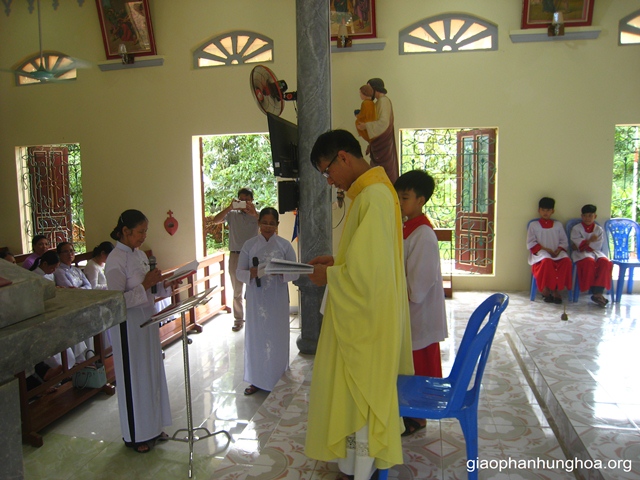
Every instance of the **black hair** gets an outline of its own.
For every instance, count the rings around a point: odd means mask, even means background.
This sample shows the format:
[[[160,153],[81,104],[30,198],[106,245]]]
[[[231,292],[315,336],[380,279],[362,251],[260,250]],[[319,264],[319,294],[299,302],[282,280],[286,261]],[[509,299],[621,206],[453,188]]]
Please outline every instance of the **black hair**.
[[[105,241],[98,245],[99,246],[94,247],[92,254],[92,258],[98,257],[99,256],[103,253],[109,254],[114,249],[114,245],[110,242],[109,241]]]
[[[6,250],[0,252],[0,259],[4,259],[9,256],[11,256],[15,257],[10,251]]]
[[[555,201],[553,198],[547,197],[542,197],[539,201],[539,209],[554,209],[555,207]]]
[[[125,226],[130,229],[134,229],[138,225],[144,222],[148,222],[148,220],[144,214],[138,210],[131,209],[123,212],[119,217],[118,222],[116,226],[111,233],[110,236],[112,239],[117,241],[121,239],[122,235],[122,231]]]
[[[362,151],[359,141],[348,131],[338,129],[328,131],[320,135],[313,146],[310,156],[310,160],[313,166],[317,169],[321,160],[329,161],[337,155],[341,149],[358,158],[363,158]]]
[[[394,185],[397,192],[413,190],[417,197],[425,197],[425,204],[431,197],[435,188],[435,181],[428,173],[420,170],[414,170],[402,174],[396,181]]]
[[[56,249],[57,253],[60,254],[63,247],[68,244],[73,246],[73,244],[71,242],[65,241],[57,244]]]
[[[275,218],[276,222],[279,222],[279,215],[276,209],[272,207],[265,207],[260,211],[258,221],[259,221],[266,215],[271,215]]]
[[[49,265],[55,265],[60,263],[59,254],[54,250],[49,250],[40,257],[38,257],[29,270],[34,272],[42,263],[46,263]],[[63,243],[69,243],[68,241]]]
[[[40,240],[45,239],[49,240],[48,239],[45,235],[39,234],[34,236],[31,242],[32,246],[32,248],[35,248],[36,245]]]
[[[252,201],[254,197],[253,192],[250,188],[244,187],[245,188],[241,188],[238,192],[238,197],[243,194],[249,195],[251,197]]]
[[[587,204],[582,207],[581,212],[583,214],[596,213],[597,209],[597,208],[595,205],[591,204]]]

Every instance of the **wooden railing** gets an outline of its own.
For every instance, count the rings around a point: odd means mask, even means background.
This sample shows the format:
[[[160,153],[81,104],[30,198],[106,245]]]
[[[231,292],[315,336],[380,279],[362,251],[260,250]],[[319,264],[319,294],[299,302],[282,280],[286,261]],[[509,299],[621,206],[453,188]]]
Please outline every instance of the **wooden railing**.
[[[201,325],[220,312],[230,312],[231,310],[226,304],[225,273],[225,253],[217,253],[206,257],[200,261],[197,273],[189,276],[177,287],[172,290],[172,304],[184,300],[207,288],[216,287],[209,302],[203,305],[190,309],[185,316],[187,331],[195,331],[199,333],[203,330]],[[182,328],[181,317],[170,322],[163,324],[160,329],[161,342],[163,347],[180,338]],[[181,267],[179,266],[162,273],[172,273]]]

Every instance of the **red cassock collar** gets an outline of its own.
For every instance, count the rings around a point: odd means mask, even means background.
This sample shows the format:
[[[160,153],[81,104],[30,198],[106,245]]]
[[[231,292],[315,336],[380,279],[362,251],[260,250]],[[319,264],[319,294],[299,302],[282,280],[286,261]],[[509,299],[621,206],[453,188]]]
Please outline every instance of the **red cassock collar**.
[[[552,228],[554,224],[554,220],[551,219],[547,220],[540,218],[539,221],[540,225],[541,223],[542,228],[549,229],[547,228]]]
[[[588,226],[583,223],[585,222],[581,222],[584,229],[586,233],[593,233],[596,224],[595,223],[595,222]]]
[[[406,221],[403,225],[403,239],[407,239],[418,227],[422,225],[426,225],[433,229],[433,226],[425,215],[422,215]]]

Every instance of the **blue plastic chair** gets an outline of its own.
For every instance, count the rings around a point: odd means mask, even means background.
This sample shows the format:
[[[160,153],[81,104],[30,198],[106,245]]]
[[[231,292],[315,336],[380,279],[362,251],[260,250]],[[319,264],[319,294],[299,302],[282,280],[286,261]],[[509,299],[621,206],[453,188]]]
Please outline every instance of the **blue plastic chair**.
[[[577,273],[577,264],[572,261],[572,276],[573,288],[569,295],[569,299],[573,302],[579,302],[580,288]],[[569,254],[570,258],[574,249],[571,240],[571,232],[574,226],[582,222],[581,218],[571,218],[566,224],[566,232],[569,243]],[[607,241],[603,242],[602,250],[606,255],[608,251]],[[614,300],[613,286],[609,291],[612,303]],[[597,221],[596,224],[600,225]]]
[[[477,420],[478,404],[481,382],[493,339],[502,313],[509,303],[509,297],[502,293],[495,293],[478,306],[469,319],[450,374],[445,378],[400,375],[398,379],[398,391],[400,415],[404,417],[434,419],[457,418],[460,422],[466,443],[467,458],[475,460],[478,456],[478,433]],[[468,473],[468,479],[478,479],[478,473],[476,469]],[[380,480],[387,479],[388,470],[381,470],[378,475]]]
[[[531,284],[530,297],[530,301],[534,301],[536,297],[537,291],[537,283],[532,273],[531,276]],[[535,221],[538,221],[538,218],[537,218],[530,220],[527,224],[527,231],[530,224]]]
[[[613,264],[618,266],[619,270],[616,286],[615,300],[616,304],[620,302],[624,285],[625,275],[628,269],[627,294],[631,294],[633,290],[633,278],[634,268],[640,267],[640,263],[637,259],[638,249],[638,244],[640,241],[640,226],[634,221],[630,219],[618,218],[613,218],[605,222],[605,230],[608,238],[611,242],[612,248],[610,256]],[[630,253],[635,253],[635,259],[630,259]]]

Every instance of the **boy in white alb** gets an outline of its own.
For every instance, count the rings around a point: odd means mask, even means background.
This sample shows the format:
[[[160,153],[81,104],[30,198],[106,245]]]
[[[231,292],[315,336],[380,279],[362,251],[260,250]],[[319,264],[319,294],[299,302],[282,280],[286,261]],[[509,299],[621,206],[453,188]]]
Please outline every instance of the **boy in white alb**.
[[[577,265],[577,281],[582,292],[590,290],[592,294],[591,300],[603,308],[609,302],[603,295],[604,289],[611,289],[611,275],[613,264],[602,251],[603,244],[605,237],[603,229],[595,222],[597,207],[591,204],[582,206],[581,215],[582,222],[571,229],[570,240],[572,244],[572,259]]]
[[[413,357],[415,374],[421,376],[442,377],[442,372],[439,342],[447,338],[447,329],[444,293],[442,279],[438,241],[432,226],[422,209],[433,193],[435,186],[433,178],[424,171],[414,170],[401,175],[394,185],[398,194],[401,211],[404,220],[403,227],[405,267],[409,300]],[[404,436],[409,435],[426,426],[426,419],[404,418],[405,428]]]
[[[531,266],[533,275],[545,302],[562,304],[561,291],[565,289],[570,290],[572,286],[572,264],[567,252],[569,247],[566,232],[561,222],[550,219],[554,212],[555,200],[549,197],[542,197],[539,202],[538,210],[540,217],[537,221],[530,222],[527,234],[527,247],[529,251],[529,257],[528,262]]]

